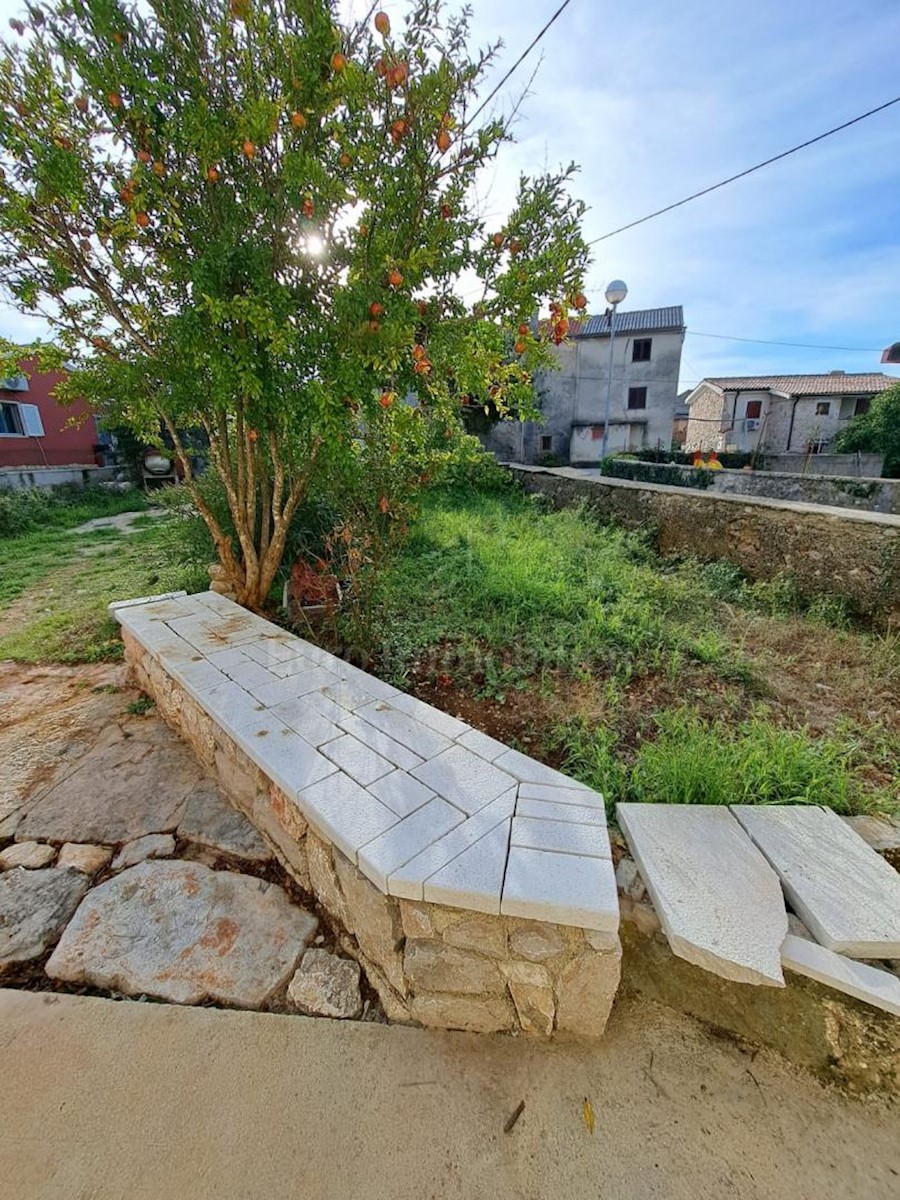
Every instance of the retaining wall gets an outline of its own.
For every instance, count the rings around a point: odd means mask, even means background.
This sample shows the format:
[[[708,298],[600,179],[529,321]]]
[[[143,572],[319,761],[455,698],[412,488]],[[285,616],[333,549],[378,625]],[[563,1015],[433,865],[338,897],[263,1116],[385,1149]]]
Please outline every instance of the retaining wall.
[[[662,553],[692,555],[704,561],[723,559],[731,562],[753,579],[767,579],[788,573],[806,596],[840,596],[847,600],[854,612],[881,625],[900,619],[900,516],[745,496],[726,495],[675,487],[613,479],[568,468],[541,468],[508,464],[526,491],[547,495],[559,508],[584,502],[598,517],[635,529],[653,530],[657,547]]]

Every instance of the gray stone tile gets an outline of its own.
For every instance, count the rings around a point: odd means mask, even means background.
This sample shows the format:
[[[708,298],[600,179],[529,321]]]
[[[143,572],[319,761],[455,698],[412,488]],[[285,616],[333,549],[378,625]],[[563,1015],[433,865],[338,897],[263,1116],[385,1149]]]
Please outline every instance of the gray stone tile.
[[[389,701],[380,700],[357,710],[355,715],[403,745],[424,759],[432,758],[451,747],[451,742],[441,734],[400,710],[393,707]]]
[[[777,872],[792,907],[823,946],[853,958],[900,958],[900,875],[859,837],[838,815],[828,809],[811,806],[747,806],[733,806],[732,812]]]
[[[499,915],[509,849],[511,821],[508,817],[427,879],[424,885],[424,901],[431,902],[492,914]]]
[[[532,783],[543,783],[554,787],[578,788],[582,786],[575,780],[515,750],[508,750],[495,760],[495,765],[508,773],[521,782]]]
[[[345,679],[340,679],[338,683],[331,685],[322,689],[323,695],[348,712],[352,712],[359,708],[376,700],[374,693],[365,690],[360,686]]]
[[[314,694],[293,698],[271,708],[271,712],[300,735],[313,746],[318,747],[341,736],[341,729],[321,714],[312,702]]]
[[[566,787],[526,782],[519,784],[519,799],[530,799],[547,801],[555,803],[593,806],[605,811],[605,801],[602,795],[572,780],[571,785]]]
[[[391,828],[359,849],[359,868],[383,891],[387,892],[389,875],[436,841],[465,819],[461,812],[445,801],[435,797],[421,808],[394,824]]]
[[[357,863],[359,849],[395,825],[401,819],[377,799],[340,771],[324,780],[300,792],[299,805],[309,821],[322,835],[334,842],[353,863]]]
[[[275,638],[262,638],[258,641],[250,642],[243,644],[243,651],[252,659],[264,667],[270,667],[275,663],[281,663],[295,659],[305,657],[299,647],[279,640]],[[307,658],[309,666],[314,665]]]
[[[208,661],[224,673],[228,674],[229,668],[248,665],[252,661],[241,648],[234,647],[223,650],[216,651],[206,656]]]
[[[268,711],[259,715],[256,720],[239,728],[234,738],[259,767],[264,771],[290,796],[335,772],[335,766],[292,729]]]
[[[608,859],[612,858],[608,832],[599,826],[537,819],[517,815],[513,820],[511,845]]]
[[[334,740],[321,746],[321,752],[358,783],[365,787],[394,770],[393,764],[364,743],[349,734],[342,734]]]
[[[225,732],[233,736],[243,727],[257,721],[264,709],[258,701],[232,681],[227,680],[203,693],[202,704],[205,710]]]
[[[241,663],[225,668],[225,673],[236,683],[247,691],[264,687],[280,681],[267,668],[255,661],[248,659]]]
[[[617,932],[619,920],[617,889],[611,861],[516,846],[510,848],[501,903],[501,914],[609,932]]]
[[[593,806],[584,806],[567,803],[555,803],[541,800],[523,799],[520,792],[516,808],[516,816],[540,820],[590,825],[606,828],[606,818],[604,809]]]
[[[397,691],[393,694],[390,700],[392,707],[399,709],[452,740],[457,739],[471,728],[464,722],[428,704],[409,694]]]
[[[512,789],[463,822],[390,875],[388,881],[388,894],[414,900],[423,900],[425,881],[499,824],[512,816],[516,791]]]
[[[371,692],[377,699],[388,700],[399,694],[399,689],[387,683],[351,664],[329,655],[330,662],[328,667],[349,683],[353,683],[367,691]]]
[[[474,813],[516,785],[514,779],[464,747],[456,745],[410,772],[418,779],[469,814]]]
[[[785,969],[802,975],[896,1016],[900,1016],[900,978],[891,972],[854,961],[813,942],[789,933],[782,946],[782,964]]]
[[[356,715],[350,716],[339,716],[338,723],[340,728],[356,737],[401,769],[409,771],[422,763],[423,759],[406,747]]]
[[[506,753],[509,747],[478,730],[469,728],[456,739],[458,743],[489,762],[494,762],[502,754]]]
[[[175,664],[168,664],[167,668],[177,681],[185,687],[195,697],[205,691],[224,683],[226,678],[221,671],[204,659],[196,662],[186,662]]]
[[[315,667],[310,670],[301,672],[257,687],[249,687],[248,690],[267,707],[272,707],[285,701],[320,689],[336,681],[336,676],[321,667]]]
[[[732,981],[782,987],[781,946],[787,933],[787,916],[777,876],[726,808],[715,806],[649,804],[619,804],[615,811],[674,954]]]
[[[410,776],[406,771],[396,769],[369,785],[368,789],[380,800],[400,816],[405,817],[423,806],[434,796],[434,792]]]

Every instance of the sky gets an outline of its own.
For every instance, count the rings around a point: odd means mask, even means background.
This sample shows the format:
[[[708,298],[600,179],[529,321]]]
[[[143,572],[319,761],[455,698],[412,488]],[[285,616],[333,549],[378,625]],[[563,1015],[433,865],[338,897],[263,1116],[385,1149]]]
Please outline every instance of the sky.
[[[900,5],[894,0],[655,0],[626,4],[596,0],[573,0],[493,103],[500,112],[511,109],[536,64],[540,67],[515,123],[516,144],[505,147],[482,187],[484,210],[501,222],[513,199],[519,174],[575,161],[581,168],[574,190],[589,206],[584,229],[591,239],[792,146],[900,94]],[[624,310],[682,304],[687,328],[680,387],[689,388],[706,375],[886,370],[879,363],[881,349],[900,338],[900,105],[715,193],[596,245],[586,287],[591,312],[605,309],[603,293],[609,279],[623,278],[630,288]],[[473,0],[475,43],[505,42],[489,90],[558,7],[559,0]],[[16,341],[47,334],[41,323],[0,307],[0,333]],[[704,334],[865,350],[809,350],[708,337]],[[0,0],[0,23],[22,13],[20,0]],[[397,23],[408,7],[403,0],[385,0],[383,7]],[[365,12],[365,0],[342,0],[343,11]]]

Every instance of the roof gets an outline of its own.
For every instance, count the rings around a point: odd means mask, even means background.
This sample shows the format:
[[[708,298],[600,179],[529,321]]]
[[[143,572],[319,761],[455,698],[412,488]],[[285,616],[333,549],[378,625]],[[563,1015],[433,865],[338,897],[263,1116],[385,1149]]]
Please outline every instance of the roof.
[[[782,375],[738,377],[707,377],[702,383],[710,383],[724,391],[760,390],[778,392],[793,396],[798,395],[841,395],[861,393],[878,393],[900,382],[900,377],[887,375],[879,372],[862,373],[831,372],[812,375]]]
[[[672,330],[680,330],[684,328],[683,308],[679,305],[628,312],[617,311],[615,315],[615,334],[645,333]],[[582,321],[570,321],[569,337],[609,337],[609,317],[603,314],[589,317]]]

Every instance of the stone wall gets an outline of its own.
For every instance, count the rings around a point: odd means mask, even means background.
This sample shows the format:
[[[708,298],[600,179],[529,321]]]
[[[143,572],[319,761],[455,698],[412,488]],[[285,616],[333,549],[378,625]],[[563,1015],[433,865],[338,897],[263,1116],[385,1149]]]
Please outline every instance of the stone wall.
[[[884,466],[884,455],[871,453],[843,453],[813,455],[801,454],[773,454],[765,456],[766,469],[775,472],[820,476],[838,476],[844,478],[856,478],[879,479]]]
[[[526,490],[547,495],[559,508],[584,502],[599,517],[631,528],[651,530],[661,553],[693,555],[702,560],[724,559],[734,563],[752,579],[769,579],[781,574],[791,575],[804,595],[844,597],[856,613],[882,625],[900,617],[900,517],[749,497],[739,497],[586,475],[573,469],[511,468]]]
[[[656,482],[666,485],[698,488],[720,494],[750,495],[818,505],[844,507],[900,515],[900,480],[792,473],[769,470],[750,471],[725,469],[713,471],[699,471],[695,468],[673,463],[659,464],[622,458],[606,468],[618,477],[640,482]]]
[[[620,978],[621,947],[617,936],[562,925],[490,915],[464,909],[394,898],[378,890],[339,849],[310,827],[295,803],[262,771],[129,632],[122,629],[126,656],[135,684],[154,699],[163,718],[182,735],[237,808],[260,830],[298,886],[312,895],[335,930],[341,949],[359,962],[391,1021],[479,1032],[518,1031],[545,1036],[557,1033],[596,1039],[602,1035]]]

